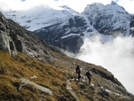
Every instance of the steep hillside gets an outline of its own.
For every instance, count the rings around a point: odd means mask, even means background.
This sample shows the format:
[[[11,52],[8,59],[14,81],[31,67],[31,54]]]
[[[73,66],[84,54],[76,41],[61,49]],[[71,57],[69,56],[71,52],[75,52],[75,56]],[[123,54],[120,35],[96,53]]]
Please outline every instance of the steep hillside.
[[[37,100],[45,101],[43,100],[52,101],[94,101],[98,100],[109,101],[130,101],[134,100],[134,96],[126,91],[125,89],[120,83],[117,79],[115,79],[111,73],[99,66],[96,66],[92,64],[87,64],[83,62],[66,57],[61,56],[57,54],[60,58],[61,57],[63,58],[59,61],[55,61],[57,64],[57,66],[50,64],[41,62],[35,59],[20,53],[13,58],[6,52],[4,51],[0,51],[0,90],[0,100],[3,101],[14,101],[18,100],[25,101],[30,100],[39,101]],[[79,81],[75,81],[76,74],[70,69],[71,61],[74,61],[81,65],[83,69],[83,75],[84,77],[85,70],[84,68],[86,67],[92,71],[92,76],[91,85],[87,84],[84,78]],[[61,67],[61,64],[64,64],[62,59],[65,59],[67,64]],[[66,88],[68,84],[71,88],[72,89]],[[67,80],[69,80],[69,85],[67,82]],[[38,86],[42,87],[41,90]],[[75,67],[73,65],[72,69]],[[43,89],[47,89],[46,91]]]
[[[42,61],[46,62],[45,61],[49,60],[49,58],[54,58],[54,57],[49,55],[51,52],[50,47],[53,50],[58,51],[60,52],[58,48],[54,47],[51,47],[45,43],[46,42],[40,39],[31,32],[26,30],[22,27],[18,25],[18,24],[11,20],[9,19],[8,21],[0,12],[0,34],[1,32],[0,37],[1,42],[0,45],[0,49],[2,49],[8,51],[12,57],[13,56],[16,55],[18,51],[28,55],[36,58],[41,61]]]
[[[0,51],[0,93],[0,100],[3,101],[19,101],[17,100],[26,101],[30,101],[32,100],[37,101],[41,100],[42,101],[46,100],[49,101],[53,101],[56,99],[60,99],[60,96],[64,96],[64,98],[69,99],[73,101],[74,99],[68,92],[65,88],[64,86],[67,78],[64,76],[64,72],[63,72],[59,69],[57,69],[53,66],[49,64],[46,63],[46,64],[39,61],[30,57],[24,55],[20,53],[13,58],[12,59],[8,53],[4,51]],[[53,96],[48,93],[43,91],[43,89],[41,90],[33,85],[25,82],[22,82],[23,79],[29,80],[41,86],[52,90],[52,92]]]
[[[38,101],[38,100],[42,101],[46,100],[47,101],[94,101],[98,100],[109,101],[130,101],[134,100],[134,96],[128,92],[126,90],[120,82],[108,71],[102,67],[80,61],[79,60],[67,57],[56,48],[48,45],[32,33],[26,30],[11,20],[7,20],[0,12],[0,79],[0,101],[19,101],[17,100],[25,101]],[[81,74],[82,77],[80,81],[76,81],[76,74],[74,71],[76,64],[78,64],[82,67]],[[90,70],[92,74],[91,84],[88,84],[85,75],[86,70]]]
[[[58,68],[53,65],[46,63],[41,62],[35,59],[20,53],[13,58],[6,52],[0,50],[0,87],[1,88],[0,95],[0,100],[3,101],[14,101],[19,100],[23,101],[30,100],[39,101],[37,100],[45,101],[43,100],[52,101],[78,101],[78,100],[75,99],[79,99],[79,101],[91,101],[99,100],[110,101],[130,101],[134,100],[134,96],[126,91],[124,87],[120,84],[117,79],[115,79],[111,73],[99,66],[96,66],[92,64],[87,64],[83,62],[58,55],[61,57],[60,62],[54,61],[58,64],[64,64],[63,66]],[[82,64],[83,71],[83,75],[85,71],[85,67],[86,67],[92,71],[92,76],[91,85],[87,84],[84,78],[80,81],[78,82],[74,80],[76,76],[77,75],[73,72],[74,66],[70,67],[72,59],[75,63],[80,64]],[[71,86],[71,89],[67,89],[67,80],[71,81],[69,85]],[[52,93],[52,94],[48,92],[43,90],[43,88],[49,89]],[[62,58],[66,60],[66,65],[62,62]],[[39,89],[39,87],[35,87],[38,85],[42,87],[42,89]],[[33,83],[35,84],[31,84],[31,82]],[[74,94],[70,93],[73,92]],[[30,83],[27,82],[30,81]],[[76,96],[73,95],[75,94]]]

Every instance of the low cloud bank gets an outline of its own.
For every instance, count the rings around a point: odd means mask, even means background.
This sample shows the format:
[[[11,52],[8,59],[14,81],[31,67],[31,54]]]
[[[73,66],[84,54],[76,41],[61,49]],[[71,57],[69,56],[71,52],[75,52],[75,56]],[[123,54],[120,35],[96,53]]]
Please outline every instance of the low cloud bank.
[[[92,41],[88,39],[85,39],[84,42],[83,46],[81,47],[80,52],[76,57],[77,58],[84,61],[98,65],[100,65],[102,66],[111,72],[124,86],[130,93],[134,94],[133,86],[134,84],[134,50],[134,38],[130,37],[118,37],[104,43],[97,39],[97,40]]]

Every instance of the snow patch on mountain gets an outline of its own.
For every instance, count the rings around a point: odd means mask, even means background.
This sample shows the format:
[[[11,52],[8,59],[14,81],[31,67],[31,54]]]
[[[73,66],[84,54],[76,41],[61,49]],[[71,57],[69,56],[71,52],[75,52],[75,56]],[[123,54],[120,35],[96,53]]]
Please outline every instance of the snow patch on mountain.
[[[58,10],[51,8],[48,6],[44,6],[40,5],[42,6],[38,6],[34,8],[30,9],[26,11],[13,11],[3,12],[6,17],[11,19],[18,23],[22,26],[23,26],[28,30],[32,31],[42,28],[46,26],[50,26],[58,23],[62,23],[67,21],[68,19],[74,15],[77,15],[78,13],[78,12],[71,10],[69,10],[71,9],[64,6],[60,7],[59,8]]]
[[[71,34],[63,36],[63,37],[60,38],[63,39],[67,38],[71,36],[81,36],[75,33],[71,33]]]
[[[112,34],[113,31],[119,31],[123,33],[128,36],[130,28],[129,29],[129,24],[130,20],[132,17],[132,15],[128,14],[123,7],[122,7],[118,5],[114,2],[111,2],[111,4],[104,5],[100,3],[96,3],[87,5],[87,6],[84,11],[83,13],[82,11],[82,15],[85,15],[88,19],[89,22],[90,20],[90,24],[94,26],[96,30],[98,30],[99,33],[106,34]]]

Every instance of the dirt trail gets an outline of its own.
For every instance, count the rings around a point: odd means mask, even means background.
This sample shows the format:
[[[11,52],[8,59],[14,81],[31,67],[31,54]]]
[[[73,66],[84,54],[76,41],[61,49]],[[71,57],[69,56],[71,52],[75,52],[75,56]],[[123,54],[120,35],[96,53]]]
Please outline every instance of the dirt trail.
[[[67,80],[66,83],[66,88],[76,99],[76,101],[80,101],[78,97],[72,89],[71,83],[70,80]]]

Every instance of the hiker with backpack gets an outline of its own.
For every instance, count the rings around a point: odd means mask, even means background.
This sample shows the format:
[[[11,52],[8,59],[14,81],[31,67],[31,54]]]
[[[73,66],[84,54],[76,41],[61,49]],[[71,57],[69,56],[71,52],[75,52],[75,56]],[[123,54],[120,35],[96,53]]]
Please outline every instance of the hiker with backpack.
[[[76,66],[76,70],[78,81],[79,81],[81,77],[80,75],[81,71],[80,70],[80,66],[78,65]]]
[[[86,75],[89,81],[88,83],[90,84],[92,75],[91,74],[89,71],[90,70],[88,70],[85,75]]]

